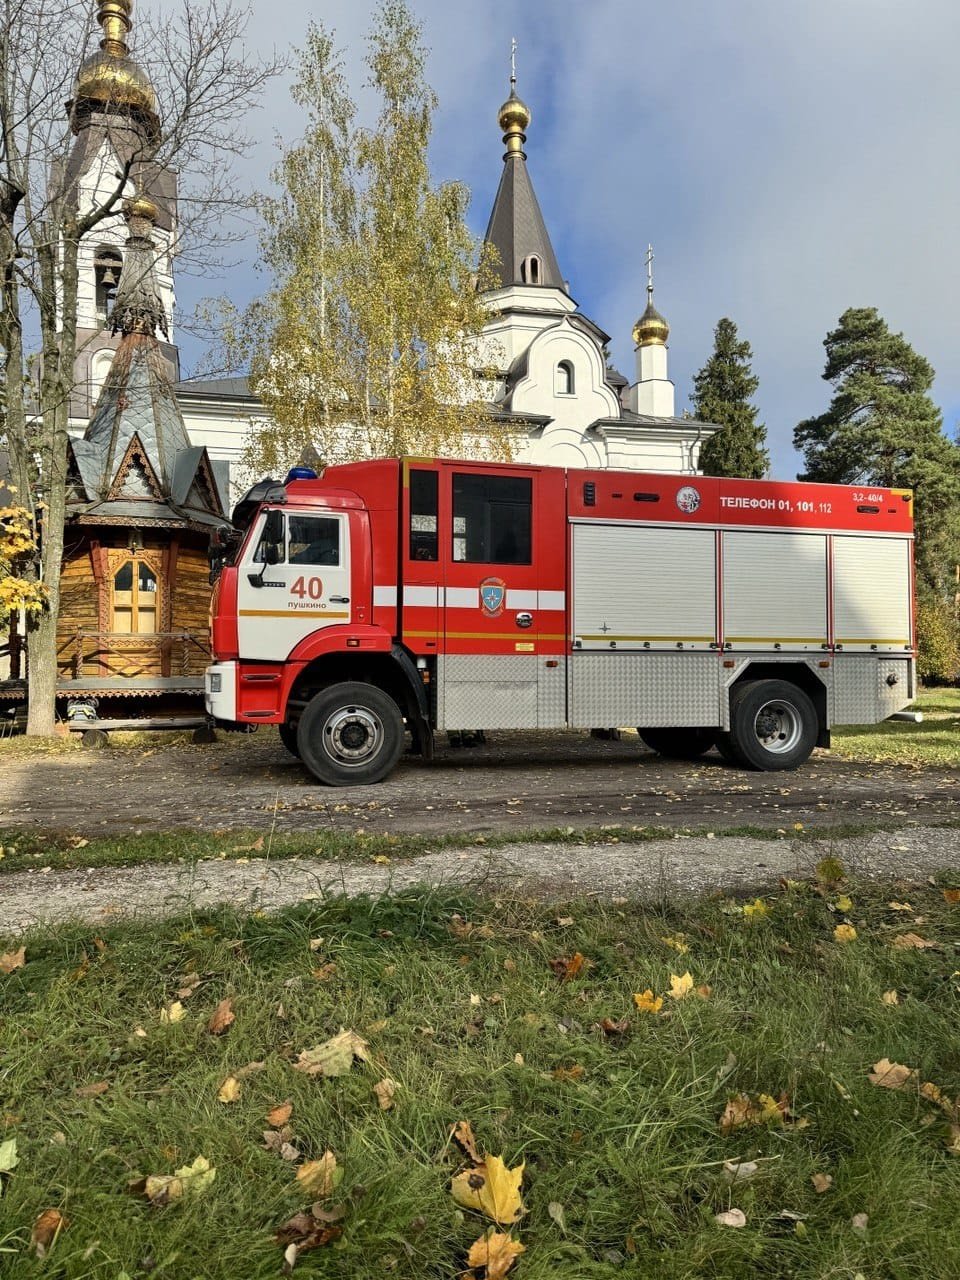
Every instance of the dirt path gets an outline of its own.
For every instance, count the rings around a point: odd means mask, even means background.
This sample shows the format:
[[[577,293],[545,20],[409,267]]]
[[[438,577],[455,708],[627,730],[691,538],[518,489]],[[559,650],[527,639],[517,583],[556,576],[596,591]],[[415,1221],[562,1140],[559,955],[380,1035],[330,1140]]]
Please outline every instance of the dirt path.
[[[523,830],[604,825],[728,828],[747,825],[789,829],[795,822],[818,826],[856,823],[933,824],[960,817],[960,771],[849,763],[820,752],[796,773],[757,774],[731,769],[713,754],[694,764],[666,762],[643,749],[633,734],[618,742],[593,740],[582,733],[492,735],[488,746],[469,750],[443,749],[433,766],[410,758],[383,784],[371,788],[327,789],[313,782],[299,763],[287,754],[271,730],[248,737],[229,735],[209,748],[162,743],[144,750],[117,748],[34,757],[0,756],[0,827],[29,826],[64,829],[87,836],[125,830],[234,829],[293,831],[328,830],[409,833],[509,834]]]
[[[542,844],[514,844],[495,851],[449,849],[388,865],[333,864],[301,858],[274,862],[256,860],[243,864],[210,859],[191,866],[144,866],[136,869],[106,868],[72,872],[27,871],[4,876],[0,882],[0,934],[15,934],[39,922],[80,919],[94,926],[120,917],[176,915],[192,908],[229,904],[241,909],[272,909],[329,895],[395,892],[411,886],[467,886],[483,893],[510,890],[567,899],[587,895],[610,899],[723,889],[737,891],[762,888],[785,876],[807,874],[827,852],[841,856],[848,870],[862,876],[890,876],[910,881],[940,868],[960,868],[960,830],[912,828],[897,833],[822,842],[736,838],[713,839],[682,837],[640,844],[565,846]]]

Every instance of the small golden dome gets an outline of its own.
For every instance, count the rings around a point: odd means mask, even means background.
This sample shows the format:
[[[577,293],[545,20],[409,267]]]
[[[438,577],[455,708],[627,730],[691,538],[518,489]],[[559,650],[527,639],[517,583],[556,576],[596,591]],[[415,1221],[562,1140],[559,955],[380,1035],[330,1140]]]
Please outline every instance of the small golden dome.
[[[140,217],[146,219],[152,223],[156,222],[159,211],[157,205],[148,197],[139,195],[125,200],[123,206],[124,212],[128,218]]]
[[[147,75],[132,59],[124,55],[116,55],[100,50],[87,59],[80,68],[73,98],[78,102],[85,100],[131,108],[152,113],[156,113],[156,95]]]
[[[498,118],[501,129],[505,134],[517,132],[524,133],[530,123],[531,117],[530,110],[512,88],[510,96],[499,109]]]
[[[637,347],[656,345],[666,345],[670,330],[668,322],[655,308],[651,297],[644,312],[635,324],[633,330],[633,337]]]

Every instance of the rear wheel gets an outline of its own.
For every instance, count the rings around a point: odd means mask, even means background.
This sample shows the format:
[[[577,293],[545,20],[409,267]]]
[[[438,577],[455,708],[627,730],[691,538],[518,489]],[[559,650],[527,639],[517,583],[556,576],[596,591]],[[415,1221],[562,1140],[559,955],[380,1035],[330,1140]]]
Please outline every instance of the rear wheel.
[[[637,732],[642,740],[650,749],[667,758],[682,760],[694,760],[705,754],[715,743],[717,730],[709,728],[638,728]]]
[[[326,784],[336,786],[364,785],[381,781],[395,766],[402,750],[404,738],[403,718],[395,702],[377,686],[358,682],[347,682],[321,691],[310,700],[300,719],[297,734],[298,754],[312,774]]]
[[[298,758],[300,757],[297,741],[298,725],[288,722],[278,725],[278,730],[281,741],[283,745],[289,753]]]
[[[761,680],[736,686],[731,695],[729,747],[737,762],[747,767],[762,771],[790,770],[796,768],[807,760],[816,744],[818,733],[818,717],[812,702],[807,694],[796,686],[781,680]]]

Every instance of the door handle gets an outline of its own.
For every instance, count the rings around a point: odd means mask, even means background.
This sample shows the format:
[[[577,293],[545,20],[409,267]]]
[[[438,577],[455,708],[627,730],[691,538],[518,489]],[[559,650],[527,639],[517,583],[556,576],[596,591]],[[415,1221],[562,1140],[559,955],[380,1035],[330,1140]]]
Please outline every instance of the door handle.
[[[531,627],[533,623],[533,615],[529,612],[519,612],[516,614],[515,621],[517,626],[524,629]]]
[[[330,596],[329,598],[331,602],[336,603],[349,603],[350,598],[345,596]]]

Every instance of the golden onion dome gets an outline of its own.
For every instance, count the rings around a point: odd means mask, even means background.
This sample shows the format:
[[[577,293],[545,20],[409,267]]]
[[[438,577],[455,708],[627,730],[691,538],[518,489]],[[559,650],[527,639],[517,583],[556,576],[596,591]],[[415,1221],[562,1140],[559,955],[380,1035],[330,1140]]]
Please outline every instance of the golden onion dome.
[[[156,113],[156,95],[147,75],[132,59],[124,55],[116,56],[101,50],[87,59],[81,66],[73,98],[78,101],[85,100],[126,107]]]
[[[97,17],[104,34],[99,50],[84,61],[79,72],[74,93],[74,101],[92,101],[134,109],[153,114],[156,110],[156,95],[148,77],[139,65],[130,58],[126,38],[131,28],[132,0],[100,0]]]
[[[159,212],[157,205],[148,197],[141,195],[129,198],[125,201],[123,206],[124,212],[128,218],[143,218],[152,223],[156,222]]]
[[[666,345],[670,330],[668,322],[655,308],[651,297],[644,312],[634,325],[633,332],[633,337],[637,347],[656,345]]]
[[[515,89],[511,89],[510,96],[499,109],[498,118],[501,130],[506,134],[518,132],[523,133],[530,124],[531,114],[529,109],[516,93]]]

